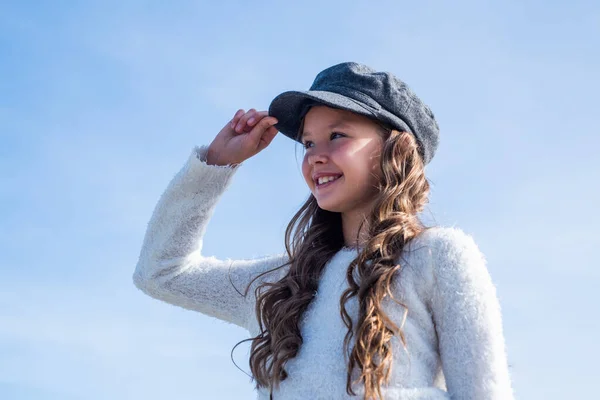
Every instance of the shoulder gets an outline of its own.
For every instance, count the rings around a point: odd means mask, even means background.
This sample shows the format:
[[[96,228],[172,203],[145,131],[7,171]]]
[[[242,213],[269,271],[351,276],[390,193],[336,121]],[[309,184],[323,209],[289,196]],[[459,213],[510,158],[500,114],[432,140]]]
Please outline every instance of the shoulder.
[[[437,250],[452,250],[456,251],[465,250],[474,250],[477,246],[472,236],[468,234],[461,229],[456,227],[449,227],[438,226],[434,227],[428,228],[412,240],[415,242]]]
[[[437,281],[440,276],[450,280],[488,280],[488,274],[485,257],[480,250],[473,237],[459,228],[453,227],[433,227],[425,230],[407,244],[405,257],[414,259],[419,261],[419,267],[429,274],[433,281]]]
[[[486,260],[472,236],[457,228],[443,228],[430,229],[423,238],[430,243],[432,250],[432,262],[430,271],[435,295],[441,298],[452,298],[455,303],[470,302],[473,307],[486,299],[495,297],[496,290],[489,272]]]
[[[459,228],[453,227],[432,227],[425,230],[407,244],[406,248],[408,252],[426,249],[429,254],[436,260],[445,259],[449,262],[457,259],[470,258],[481,258],[483,256],[473,237]]]

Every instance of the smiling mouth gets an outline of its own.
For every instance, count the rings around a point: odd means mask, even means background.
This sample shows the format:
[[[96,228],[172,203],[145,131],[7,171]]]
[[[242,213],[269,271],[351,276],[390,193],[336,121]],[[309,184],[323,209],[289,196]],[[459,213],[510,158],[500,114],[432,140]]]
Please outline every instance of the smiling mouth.
[[[339,176],[333,180],[330,180],[324,183],[320,184],[317,181],[316,185],[316,188],[320,188],[319,189],[327,187],[331,185],[341,178],[344,175],[341,175]]]

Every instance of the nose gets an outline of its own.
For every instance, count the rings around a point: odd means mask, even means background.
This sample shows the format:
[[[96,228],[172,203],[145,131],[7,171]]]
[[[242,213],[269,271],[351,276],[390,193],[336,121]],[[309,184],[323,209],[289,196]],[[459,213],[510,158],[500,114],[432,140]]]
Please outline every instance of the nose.
[[[307,155],[307,160],[308,164],[312,166],[316,164],[317,163],[323,163],[327,162],[328,158],[327,154],[325,152],[321,151],[319,152],[313,151],[311,154]]]

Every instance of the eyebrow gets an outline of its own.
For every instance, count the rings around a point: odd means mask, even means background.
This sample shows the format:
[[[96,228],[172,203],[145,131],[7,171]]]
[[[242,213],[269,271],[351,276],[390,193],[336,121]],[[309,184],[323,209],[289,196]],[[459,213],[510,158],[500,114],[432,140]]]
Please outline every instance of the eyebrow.
[[[348,128],[351,126],[342,120],[338,120],[327,126],[329,127],[326,127],[330,130],[337,128]],[[303,131],[301,135],[300,134],[300,139],[311,136],[311,133],[307,131]]]

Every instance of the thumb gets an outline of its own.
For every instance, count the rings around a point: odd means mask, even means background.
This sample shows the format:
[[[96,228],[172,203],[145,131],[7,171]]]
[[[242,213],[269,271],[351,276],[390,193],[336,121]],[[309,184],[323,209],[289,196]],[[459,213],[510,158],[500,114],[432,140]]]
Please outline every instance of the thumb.
[[[274,125],[279,121],[273,117],[268,116],[263,118],[262,118],[250,132],[249,135],[254,143],[256,143],[257,147],[261,146],[263,141],[263,137],[266,132],[271,128],[275,129],[273,125]],[[263,148],[267,146],[261,147]]]
[[[269,145],[272,141],[278,132],[277,128],[274,126],[270,126],[262,136],[259,142],[258,149],[258,151],[261,151]]]

